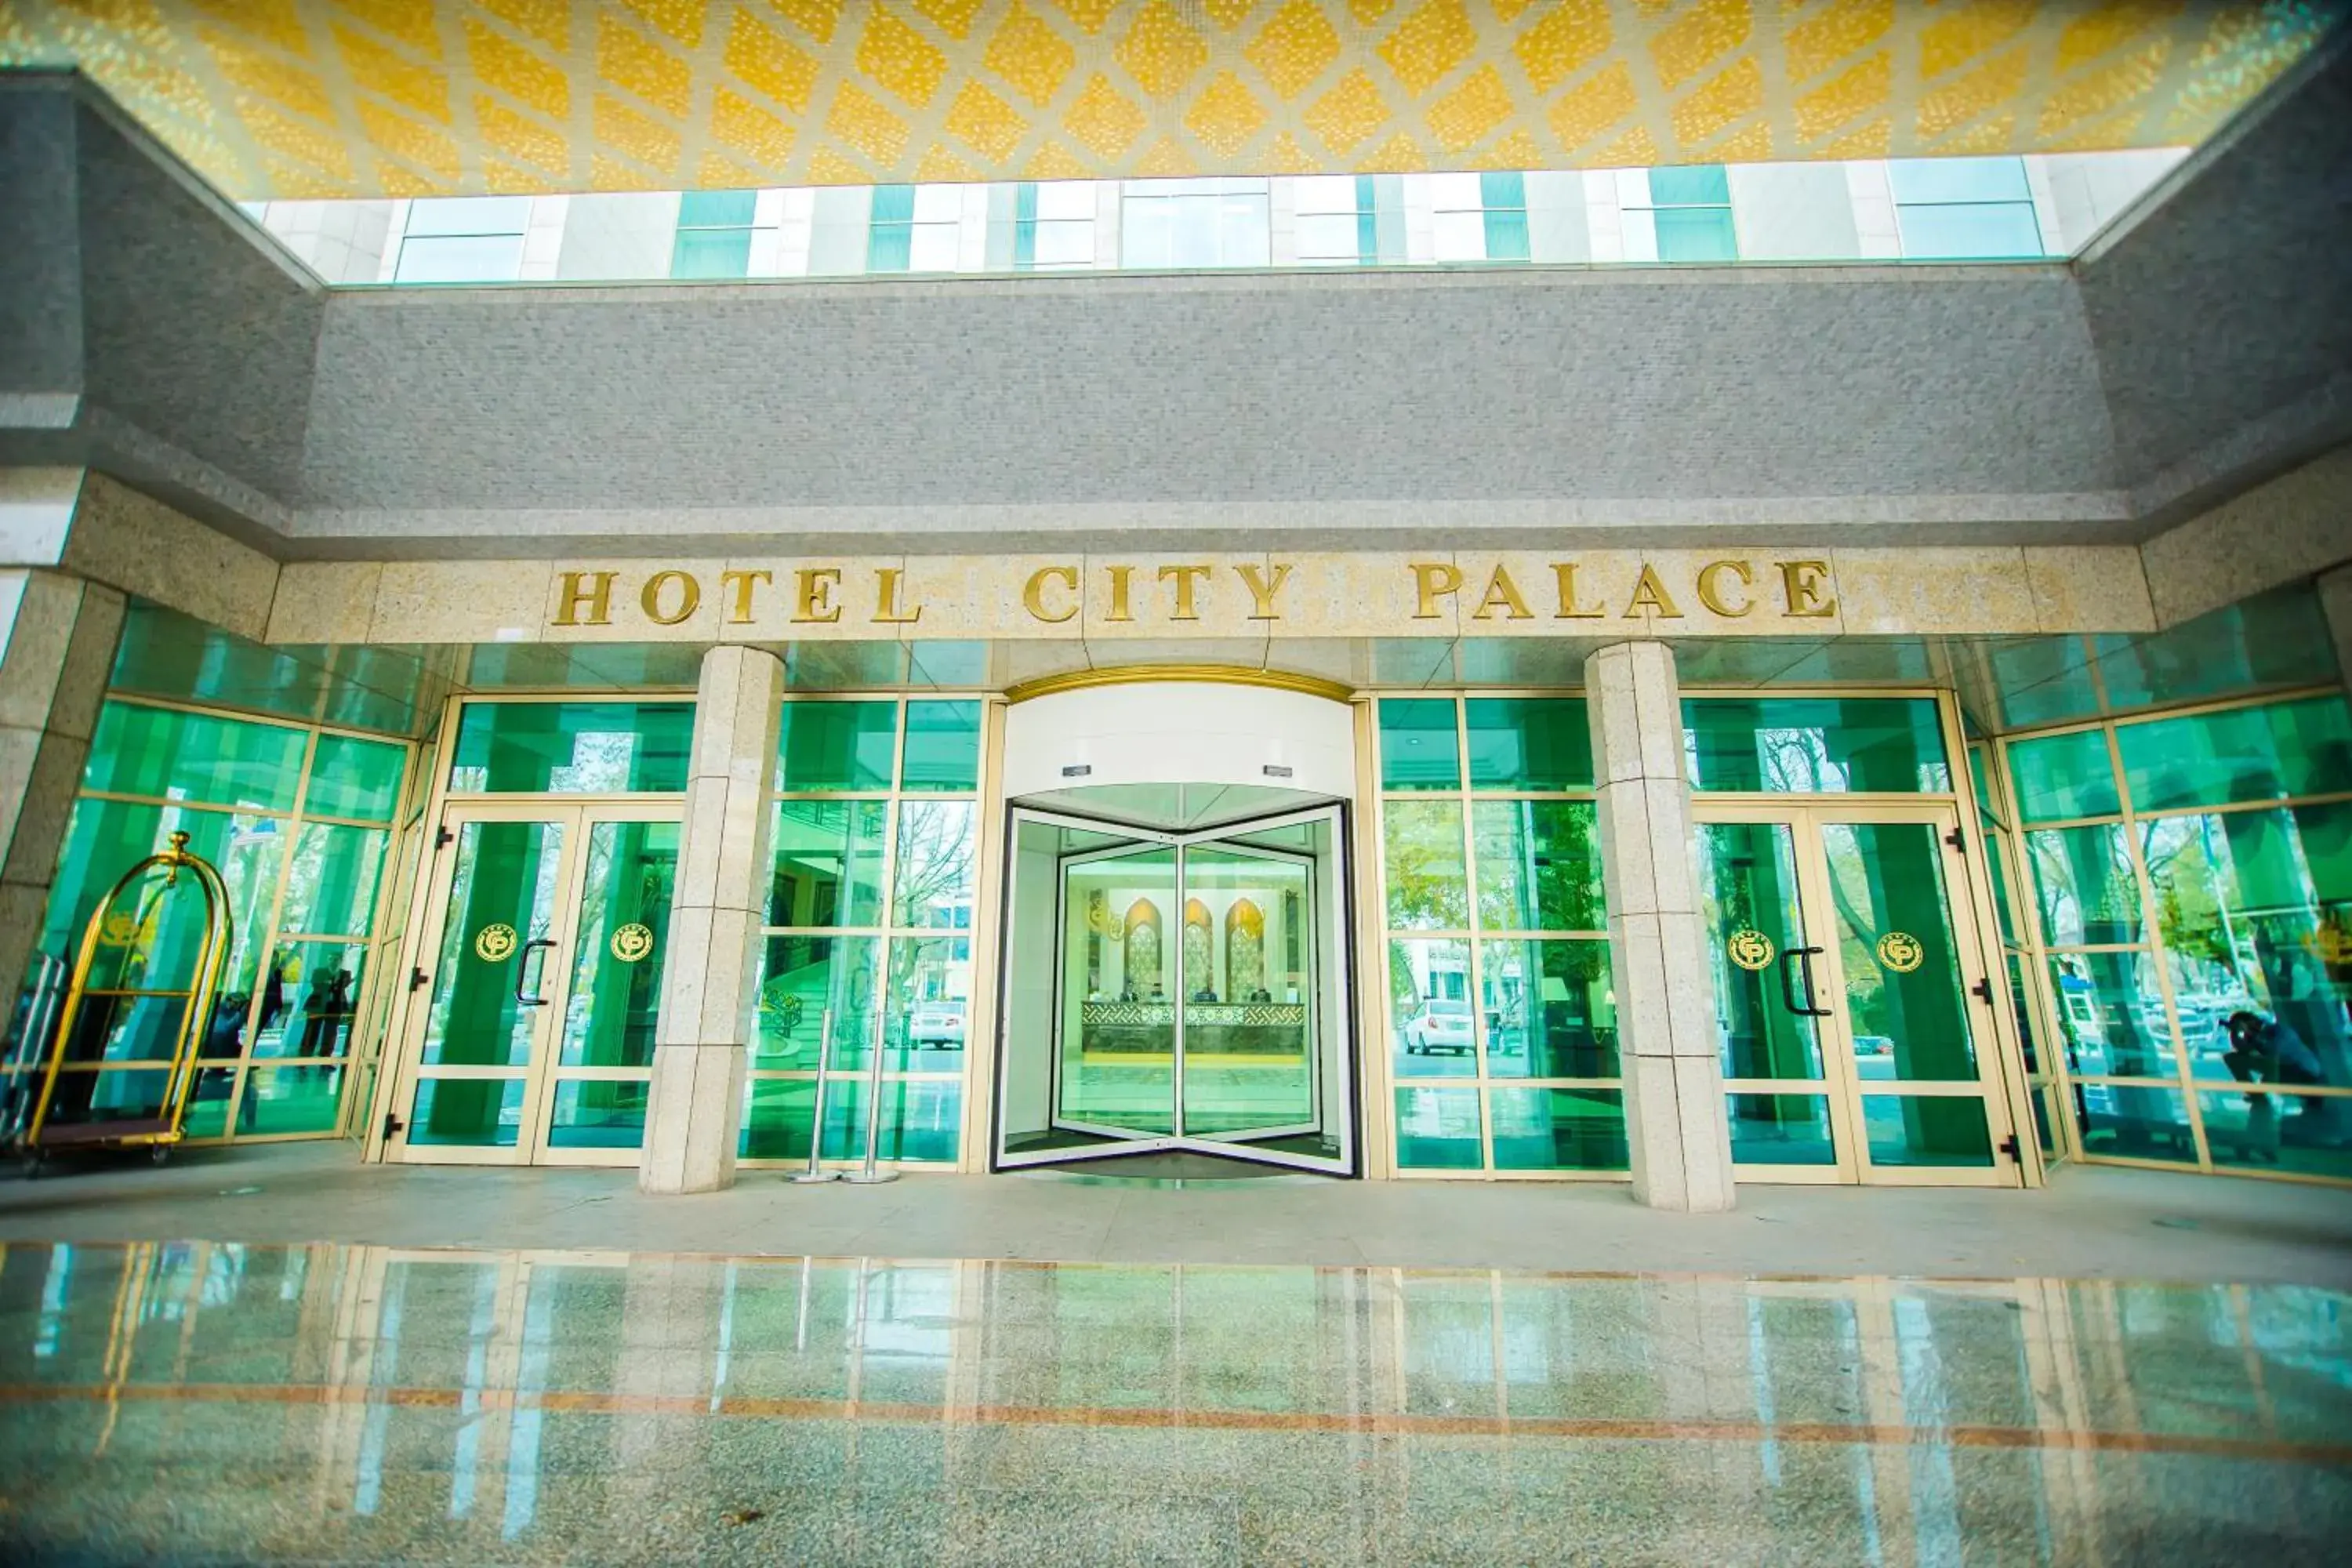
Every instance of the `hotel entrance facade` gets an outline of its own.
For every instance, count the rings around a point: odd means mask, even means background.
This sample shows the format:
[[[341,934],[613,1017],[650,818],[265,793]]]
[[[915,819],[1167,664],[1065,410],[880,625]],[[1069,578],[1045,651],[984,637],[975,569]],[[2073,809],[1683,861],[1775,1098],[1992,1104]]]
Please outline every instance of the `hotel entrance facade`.
[[[146,601],[124,613],[11,1055],[88,912],[119,868],[177,829],[226,872],[236,933],[189,1120],[197,1142],[344,1137],[359,1161],[632,1167],[673,1191],[809,1169],[1126,1171],[1171,1152],[1339,1178],[1622,1182],[1666,1207],[1723,1206],[1743,1183],[2037,1185],[2066,1161],[2120,1162],[2316,1181],[2352,1177],[2341,826],[2352,819],[2352,737],[2321,595],[2296,585],[2158,631],[2144,606],[2073,628],[1847,633],[1910,599],[1904,569],[1991,599],[2032,549],[1992,567],[1920,551],[1901,570],[1859,553],[1793,563],[1759,552],[1670,563],[1608,552],[1554,561],[1368,555],[1204,561],[1151,584],[1129,561],[776,564],[780,619],[861,578],[915,636],[794,635],[691,564],[402,567],[415,587],[351,609],[352,626],[420,623],[379,643],[277,648]],[[68,1073],[92,1116],[148,1091],[161,1023],[127,1014]],[[466,635],[467,588],[522,574],[543,596],[527,641]],[[278,598],[343,588],[348,566],[285,572]]]

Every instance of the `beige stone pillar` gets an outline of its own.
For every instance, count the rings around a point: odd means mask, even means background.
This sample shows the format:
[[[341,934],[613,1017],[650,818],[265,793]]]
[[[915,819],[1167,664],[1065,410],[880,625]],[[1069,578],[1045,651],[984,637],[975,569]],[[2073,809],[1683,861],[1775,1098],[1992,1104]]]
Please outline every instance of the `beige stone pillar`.
[[[771,868],[772,791],[784,672],[776,656],[746,647],[719,647],[703,655],[652,1079],[639,1187],[649,1194],[707,1192],[730,1186],[734,1177],[759,965],[758,948]]]
[[[109,678],[124,612],[124,597],[115,590],[43,570],[0,569],[0,1019],[20,985],[41,924],[59,851]]]
[[[1589,657],[1584,668],[1598,785],[1600,848],[1603,865],[1633,1193],[1637,1201],[1656,1208],[1695,1212],[1728,1211],[1735,1203],[1712,987],[1696,889],[1687,786],[1683,777],[1680,699],[1672,650],[1661,641],[1642,640],[1604,647]]]

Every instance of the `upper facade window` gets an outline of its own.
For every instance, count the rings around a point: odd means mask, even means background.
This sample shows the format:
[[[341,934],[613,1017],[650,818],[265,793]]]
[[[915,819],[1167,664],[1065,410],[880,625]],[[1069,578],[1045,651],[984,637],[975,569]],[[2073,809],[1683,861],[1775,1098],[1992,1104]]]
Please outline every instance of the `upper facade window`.
[[[1181,268],[1269,266],[1271,260],[1270,181],[1263,178],[1206,178],[1124,183],[1121,205],[1121,264],[1128,267]]]
[[[2021,258],[2045,254],[2023,159],[2008,157],[1897,160],[1887,164],[1903,252],[1909,258]]]
[[[519,278],[531,205],[530,197],[423,198],[411,202],[393,280],[400,283],[511,281]]]

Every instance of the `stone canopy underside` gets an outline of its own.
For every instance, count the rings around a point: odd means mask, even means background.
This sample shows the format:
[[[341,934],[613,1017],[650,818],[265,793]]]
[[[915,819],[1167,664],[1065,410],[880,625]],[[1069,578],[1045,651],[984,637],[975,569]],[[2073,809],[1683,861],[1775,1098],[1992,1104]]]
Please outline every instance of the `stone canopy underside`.
[[[2115,149],[2197,143],[2342,23],[2349,0],[14,0],[0,8],[0,63],[80,67],[226,193],[239,199],[1495,168],[1525,169]]]

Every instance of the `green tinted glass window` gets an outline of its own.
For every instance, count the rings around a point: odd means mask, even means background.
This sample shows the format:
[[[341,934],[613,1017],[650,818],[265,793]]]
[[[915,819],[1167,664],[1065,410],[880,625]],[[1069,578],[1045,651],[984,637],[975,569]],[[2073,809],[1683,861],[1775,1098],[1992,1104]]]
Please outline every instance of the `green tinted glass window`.
[[[1480,927],[1489,931],[1571,931],[1605,930],[1601,873],[1597,843],[1597,806],[1583,801],[1481,800],[1473,805]]]
[[[1381,787],[1390,791],[1447,790],[1460,788],[1460,769],[1455,728],[1455,705],[1451,699],[1388,699],[1379,703]]]
[[[1584,700],[1574,699],[1469,699],[1465,703],[1471,788],[1521,791],[1563,791],[1592,788],[1594,780],[1591,737]]]
[[[358,936],[372,931],[378,880],[389,836],[385,831],[309,822],[300,828],[289,870],[279,927],[283,931]]]
[[[783,704],[779,746],[779,788],[788,792],[847,792],[885,791],[890,787],[897,721],[897,703],[887,700],[844,701],[802,700]]]
[[[2043,941],[2053,946],[2130,944],[2140,941],[2142,932],[2141,903],[2121,823],[2073,828],[2036,830],[2025,835],[2026,852],[2036,892]]]
[[[84,787],[93,791],[149,795],[265,810],[289,811],[295,804],[306,744],[306,732],[279,726],[110,701],[103,708],[85,773]]]
[[[459,793],[540,792],[589,794],[683,791],[687,783],[694,712],[691,703],[486,702],[467,704],[461,715],[448,787]]]
[[[396,812],[406,757],[405,747],[334,735],[320,734],[315,750],[308,794],[302,809],[309,815],[350,817],[374,822],[390,822]]]
[[[2096,730],[2013,743],[2006,749],[2012,791],[2020,821],[2030,822],[2116,815],[2122,807],[2104,733]]]
[[[2239,709],[2119,726],[2116,732],[2127,787],[2136,810],[2145,812],[2352,790],[2352,725],[2343,698],[2332,695],[2294,702]]]
[[[1626,1170],[1629,1157],[1621,1091],[1591,1089],[1497,1089],[1489,1091],[1495,1166],[1502,1170]]]
[[[1483,1165],[1479,1096],[1475,1089],[1414,1087],[1395,1089],[1397,1165],[1408,1169],[1475,1169]]]
[[[1772,793],[1947,792],[1953,786],[1935,701],[1922,699],[1691,699],[1683,703],[1685,742],[1694,787],[1699,790]]]
[[[900,786],[907,791],[960,792],[978,789],[982,706],[977,701],[913,700],[907,703],[907,727]]]
[[[1462,930],[1469,924],[1461,807],[1453,801],[1391,802],[1384,812],[1385,863],[1387,876],[1389,924],[1392,929]]]

